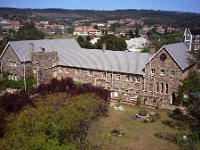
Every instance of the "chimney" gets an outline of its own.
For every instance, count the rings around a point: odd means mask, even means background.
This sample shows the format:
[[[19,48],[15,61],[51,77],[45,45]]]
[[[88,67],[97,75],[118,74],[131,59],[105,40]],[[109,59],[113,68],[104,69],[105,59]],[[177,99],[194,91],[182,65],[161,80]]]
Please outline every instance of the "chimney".
[[[34,51],[34,43],[29,43],[29,54],[31,61],[32,59],[32,54]]]
[[[154,55],[156,51],[155,48],[155,46],[150,46],[149,49],[149,53],[150,55]]]
[[[103,43],[102,46],[102,50],[105,51],[106,51],[106,43]]]
[[[42,52],[45,52],[45,48],[42,48]]]

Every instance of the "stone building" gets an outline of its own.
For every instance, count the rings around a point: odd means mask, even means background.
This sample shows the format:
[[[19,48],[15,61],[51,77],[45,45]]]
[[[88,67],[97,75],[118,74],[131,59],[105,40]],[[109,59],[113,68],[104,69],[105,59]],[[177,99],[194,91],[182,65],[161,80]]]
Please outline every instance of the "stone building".
[[[200,48],[200,30],[191,29],[187,28],[186,30],[185,28],[184,36],[183,40],[185,44],[186,44],[190,51],[195,50],[199,50]]]
[[[91,83],[96,86],[101,86],[112,91],[110,96],[113,98],[129,101],[129,102],[136,101],[138,96],[140,96],[142,101],[149,105],[156,105],[155,101],[160,100],[165,105],[173,104],[176,95],[175,94],[178,88],[180,80],[188,76],[189,72],[195,69],[195,65],[190,65],[187,61],[188,49],[183,42],[164,46],[154,55],[152,53],[146,53],[122,51],[115,51],[95,49],[82,49],[74,39],[46,39],[44,40],[36,40],[14,41],[9,42],[5,48],[0,58],[2,70],[8,72],[10,75],[12,80],[17,80],[23,78],[25,73],[26,76],[33,74],[37,79],[38,84],[42,82],[48,82],[53,78],[57,78],[59,79],[67,77],[72,77],[74,80],[86,83]]]

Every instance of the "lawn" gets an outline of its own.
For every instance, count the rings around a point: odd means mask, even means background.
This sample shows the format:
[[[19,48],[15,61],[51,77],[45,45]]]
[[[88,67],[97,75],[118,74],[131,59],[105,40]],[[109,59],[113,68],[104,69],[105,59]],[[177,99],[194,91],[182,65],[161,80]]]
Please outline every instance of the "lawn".
[[[151,123],[146,123],[137,121],[132,119],[132,116],[137,113],[139,109],[135,106],[129,105],[123,105],[125,110],[121,111],[116,111],[112,106],[109,110],[108,116],[100,119],[99,121],[95,123],[91,130],[91,132],[88,137],[88,140],[99,148],[103,150],[159,150],[168,150],[170,149],[177,150],[179,149],[178,145],[175,144],[168,141],[162,140],[154,136],[155,133],[163,132],[168,133],[174,133],[179,132],[161,123],[162,119],[163,120],[169,119],[167,115],[167,111],[163,110],[146,109],[150,112],[156,112],[160,114],[161,115],[161,119],[159,121]],[[121,130],[125,133],[122,137],[117,137],[112,135],[110,131],[117,128]]]

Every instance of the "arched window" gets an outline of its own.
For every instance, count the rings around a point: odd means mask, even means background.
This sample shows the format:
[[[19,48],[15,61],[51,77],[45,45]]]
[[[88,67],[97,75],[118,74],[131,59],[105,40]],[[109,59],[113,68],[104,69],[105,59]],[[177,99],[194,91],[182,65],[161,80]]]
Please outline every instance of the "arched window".
[[[166,82],[166,94],[168,94],[168,84]]]
[[[157,81],[156,86],[156,92],[159,92],[159,83]]]
[[[164,85],[165,84],[161,83],[161,93],[164,93]]]

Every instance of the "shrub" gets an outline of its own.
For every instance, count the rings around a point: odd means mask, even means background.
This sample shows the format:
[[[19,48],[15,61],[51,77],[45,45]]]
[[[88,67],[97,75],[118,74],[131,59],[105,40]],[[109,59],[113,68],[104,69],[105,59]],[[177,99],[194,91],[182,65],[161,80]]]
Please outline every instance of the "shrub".
[[[138,113],[138,115],[143,116],[147,116],[147,112],[144,107],[140,109]]]

